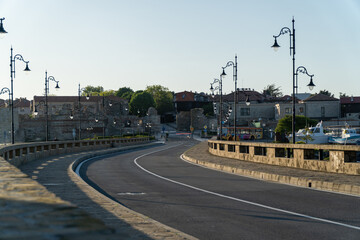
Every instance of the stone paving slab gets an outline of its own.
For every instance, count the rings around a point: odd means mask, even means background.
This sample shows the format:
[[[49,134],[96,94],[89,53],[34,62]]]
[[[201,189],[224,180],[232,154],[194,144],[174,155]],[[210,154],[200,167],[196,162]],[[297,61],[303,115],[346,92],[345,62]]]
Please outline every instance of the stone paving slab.
[[[37,182],[31,179],[26,175],[0,157],[0,239],[8,240],[13,239],[82,239],[120,239],[121,235],[114,233],[114,231],[99,220],[92,217],[84,211],[76,207],[72,204],[59,198]]]
[[[360,176],[320,172],[270,165],[245,161],[217,156],[213,155],[208,152],[208,148],[207,141],[204,141],[193,147],[183,154],[184,159],[197,164],[211,168],[227,172],[260,179],[293,185],[318,189],[343,193],[360,196]]]

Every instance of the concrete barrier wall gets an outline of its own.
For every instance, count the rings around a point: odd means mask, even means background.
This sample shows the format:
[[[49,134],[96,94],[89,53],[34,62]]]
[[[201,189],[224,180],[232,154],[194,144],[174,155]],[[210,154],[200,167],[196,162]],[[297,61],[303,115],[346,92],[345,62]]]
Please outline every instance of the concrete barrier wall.
[[[36,159],[44,158],[50,156],[68,153],[71,153],[83,151],[87,151],[113,147],[131,145],[138,144],[146,142],[150,142],[148,136],[143,138],[124,138],[114,139],[92,140],[70,141],[60,141],[46,142],[28,143],[18,144],[6,146],[0,149],[0,157],[7,161],[16,167]]]
[[[252,142],[239,142],[212,140],[208,140],[209,152],[214,155],[236,159],[261,163],[289,167],[326,172],[349,174],[350,175],[360,175],[360,146],[350,145],[321,145],[268,143]]]

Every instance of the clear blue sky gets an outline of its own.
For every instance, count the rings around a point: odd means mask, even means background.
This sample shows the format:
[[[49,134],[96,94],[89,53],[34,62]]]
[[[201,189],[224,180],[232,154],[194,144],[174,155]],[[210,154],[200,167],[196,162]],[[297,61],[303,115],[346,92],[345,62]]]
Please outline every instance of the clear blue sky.
[[[61,90],[54,92],[55,83],[50,82],[50,93],[60,95],[77,95],[78,82],[83,87],[90,85],[96,86],[100,85],[107,89],[117,89],[125,86],[136,90],[145,89],[148,85],[160,84],[176,92],[187,90],[202,92],[209,92],[210,82],[219,77],[222,67],[237,54],[238,58],[238,87],[250,88],[261,91],[268,85],[273,83],[281,88],[284,94],[292,94],[292,62],[289,53],[289,35],[280,36],[278,42],[282,47],[275,53],[270,47],[273,43],[273,35],[277,35],[282,27],[291,27],[291,20],[294,15],[296,34],[296,66],[304,65],[310,73],[314,74],[315,92],[326,89],[338,97],[340,92],[356,96],[360,96],[360,59],[360,1],[356,0],[254,0],[250,1],[232,0],[139,0],[135,1],[123,0],[0,0],[0,17],[5,17],[4,26],[8,33],[6,37],[0,40],[0,87],[10,87],[10,74],[9,63],[11,46],[26,59],[30,61],[31,74],[27,76],[22,72],[24,64],[16,61],[16,77],[14,81],[14,96],[32,99],[34,95],[43,95],[45,69],[60,82]],[[228,93],[235,88],[231,77],[232,71],[228,69],[228,78],[223,80],[224,92]],[[306,86],[309,79],[304,75],[299,76],[299,92],[309,92]]]

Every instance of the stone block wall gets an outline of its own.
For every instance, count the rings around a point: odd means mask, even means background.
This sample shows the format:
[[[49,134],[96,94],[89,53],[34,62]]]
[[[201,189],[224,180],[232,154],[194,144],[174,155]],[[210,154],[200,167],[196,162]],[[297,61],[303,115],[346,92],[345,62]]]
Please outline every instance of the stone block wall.
[[[246,142],[237,142],[227,141],[209,140],[209,152],[214,155],[236,159],[261,163],[288,167],[299,168],[309,170],[356,175],[360,175],[360,146],[326,145],[287,144],[264,143]],[[243,152],[244,148],[249,150],[247,152]]]

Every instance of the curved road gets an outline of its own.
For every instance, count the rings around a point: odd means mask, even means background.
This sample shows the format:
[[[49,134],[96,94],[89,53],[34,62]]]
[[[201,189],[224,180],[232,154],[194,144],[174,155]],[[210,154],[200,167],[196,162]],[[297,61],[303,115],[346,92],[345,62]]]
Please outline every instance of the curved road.
[[[360,198],[356,197],[312,190],[273,183],[266,182],[216,171],[193,165],[184,161],[180,158],[181,154],[197,142],[185,138],[168,142],[164,145],[120,154],[104,156],[84,163],[80,171],[82,177],[100,191],[128,207],[163,223],[200,239],[348,239],[360,239]]]

